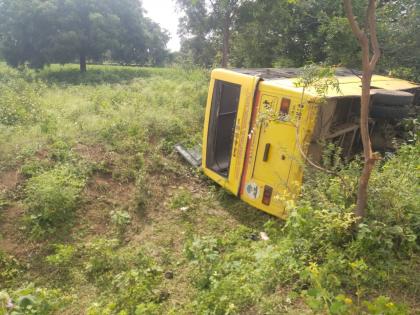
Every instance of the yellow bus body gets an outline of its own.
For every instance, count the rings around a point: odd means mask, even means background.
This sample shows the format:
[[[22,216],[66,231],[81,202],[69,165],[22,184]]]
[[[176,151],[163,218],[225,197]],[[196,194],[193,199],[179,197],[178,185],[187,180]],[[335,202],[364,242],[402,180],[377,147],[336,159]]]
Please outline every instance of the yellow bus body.
[[[283,219],[287,216],[287,205],[295,200],[300,192],[305,162],[303,156],[307,154],[320,106],[316,102],[317,94],[309,88],[302,97],[302,89],[295,86],[296,78],[282,78],[265,80],[255,73],[243,71],[217,69],[212,71],[205,117],[202,152],[202,168],[205,174],[220,185],[252,206]],[[330,90],[327,98],[360,97],[361,93],[360,81],[355,75],[339,77],[340,91]],[[374,76],[371,84],[378,88],[400,90],[416,88],[418,86],[406,81],[380,76]],[[283,121],[278,119],[270,119],[265,117],[271,113],[280,114],[284,111],[288,118]]]

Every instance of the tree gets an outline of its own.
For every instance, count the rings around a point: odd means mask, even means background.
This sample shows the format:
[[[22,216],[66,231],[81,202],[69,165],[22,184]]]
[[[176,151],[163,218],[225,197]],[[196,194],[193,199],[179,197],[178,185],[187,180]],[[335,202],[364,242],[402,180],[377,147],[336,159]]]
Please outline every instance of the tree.
[[[359,68],[362,59],[361,50],[345,15],[342,1],[330,0],[308,0],[302,1],[280,0],[250,0],[237,2],[231,22],[228,50],[229,63],[235,67],[300,67],[309,62],[343,66],[351,68]],[[399,0],[397,1],[381,1],[377,8],[378,40],[382,48],[383,56],[377,66],[378,71],[399,76],[416,81],[420,80],[420,54],[416,53],[420,48],[420,36],[414,36],[420,32],[420,2],[416,0]],[[180,33],[182,37],[182,53],[191,58],[192,62],[201,65],[210,66],[221,61],[223,43],[222,18],[214,12],[210,0],[176,0],[184,14],[180,22]],[[352,5],[355,16],[361,16],[365,13],[366,0],[353,0]],[[223,2],[214,0],[212,4],[217,5]]]
[[[228,67],[232,33],[234,29],[240,7],[247,1],[243,0],[176,0],[179,6],[185,15],[180,21],[181,35],[184,37],[183,44],[187,44],[189,48],[196,47],[195,43],[200,43],[211,42],[221,53],[221,67]],[[193,50],[192,53],[198,52]]]
[[[14,1],[8,0],[0,1],[0,43],[1,53],[10,66],[16,67],[26,61],[33,67],[40,67],[44,65],[48,57],[47,48],[55,31],[50,25],[54,20],[53,16],[56,9],[53,2],[48,0],[47,1],[35,0],[30,2],[30,6],[26,1],[18,0]],[[36,32],[33,30],[42,30],[42,32]]]
[[[96,0],[57,0],[57,6],[55,26],[57,27],[57,31],[53,38],[52,43],[53,55],[56,61],[63,63],[71,61],[76,55],[79,59],[80,67],[80,72],[85,72],[87,59],[98,61],[106,51],[117,45],[120,23],[120,19],[116,12],[109,10],[110,8],[106,0],[100,2]]]
[[[231,59],[231,63],[237,67],[271,67],[282,56],[289,60],[292,59],[286,56],[286,43],[284,40],[288,28],[293,22],[293,18],[290,14],[288,0],[275,1],[269,0],[260,0],[255,2],[250,1],[246,3],[240,8],[237,19],[235,33],[232,40]],[[290,61],[287,65],[293,65],[294,61]]]
[[[380,3],[377,10],[378,22],[378,35],[382,50],[381,62],[379,66],[382,71],[389,72],[394,75],[418,82],[420,81],[420,54],[417,52],[420,51],[420,36],[417,35],[420,33],[420,2],[417,0],[401,0],[397,1],[385,1]]]
[[[193,2],[190,0],[177,0],[177,4],[185,15],[179,20],[179,33],[181,36],[181,52],[184,59],[191,59],[192,63],[198,65],[208,67],[212,65],[214,61],[216,53],[216,46],[211,34],[210,18],[208,12],[205,1],[197,1]]]
[[[359,218],[363,218],[365,216],[368,194],[368,188],[369,180],[377,158],[373,152],[371,144],[368,125],[369,121],[369,116],[370,94],[372,76],[376,65],[380,57],[381,53],[377,36],[376,15],[376,0],[369,0],[365,18],[364,29],[361,28],[353,13],[353,8],[351,0],[343,0],[345,12],[351,27],[351,29],[358,41],[362,51],[362,71],[363,69],[362,82],[361,109],[360,114],[360,129],[363,146],[364,162],[364,166],[359,181],[357,196],[357,205],[354,211],[355,215]]]
[[[161,64],[167,56],[166,44],[170,38],[166,30],[162,30],[159,25],[148,18],[144,16],[142,5],[139,1],[128,0],[110,1],[112,11],[119,17],[120,23],[118,33],[119,39],[112,48],[111,53],[111,59],[118,61],[123,64],[147,64],[152,65]]]
[[[167,34],[155,23],[145,17],[141,2],[137,0],[34,0],[29,2],[22,0],[2,0],[0,4],[0,21],[1,47],[2,53],[8,63],[16,67],[23,64],[38,68],[53,62],[65,63],[79,60],[81,72],[86,71],[87,60],[100,61],[107,58],[124,63],[153,64],[161,62],[166,53],[166,44],[169,38]]]
[[[214,25],[219,25],[222,35],[222,60],[221,65],[226,68],[228,64],[229,58],[230,47],[231,35],[232,28],[235,21],[235,16],[242,1],[238,0],[221,0],[217,1],[213,0],[215,1],[210,1],[211,3],[214,16]]]
[[[156,23],[149,18],[145,18],[146,42],[147,43],[146,48],[147,64],[152,65],[161,65],[168,57],[168,52],[166,49],[166,45],[170,37],[166,31],[162,31],[159,24]]]
[[[229,63],[236,67],[300,67],[309,62],[343,66],[353,68],[359,67],[362,59],[361,50],[344,13],[342,1],[330,0],[308,0],[302,1],[280,0],[250,0],[237,2],[231,22],[228,50]],[[399,0],[397,1],[381,1],[377,8],[377,25],[379,32],[378,39],[383,50],[383,56],[377,66],[379,71],[405,77],[414,80],[420,80],[420,54],[416,53],[420,48],[420,37],[413,35],[420,32],[420,2],[416,0]],[[180,33],[183,39],[182,52],[191,58],[192,62],[209,67],[222,59],[223,36],[222,17],[216,15],[210,0],[176,0],[184,14],[180,22]],[[366,0],[352,0],[354,16],[363,16],[366,5]],[[214,0],[212,4],[217,5],[223,2]]]
[[[233,61],[236,66],[257,67],[300,67],[308,62],[347,65],[351,66],[358,65],[360,50],[348,25],[341,3],[334,0],[313,0],[301,1],[279,0],[258,0],[254,2],[248,2],[241,7],[236,25],[236,32],[232,43]],[[357,0],[356,11],[360,12],[361,0]]]

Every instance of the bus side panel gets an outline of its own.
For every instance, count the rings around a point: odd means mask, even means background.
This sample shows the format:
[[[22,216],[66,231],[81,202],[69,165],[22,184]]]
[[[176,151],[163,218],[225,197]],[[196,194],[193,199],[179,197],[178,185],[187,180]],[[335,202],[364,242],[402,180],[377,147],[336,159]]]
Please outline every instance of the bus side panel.
[[[304,102],[305,106],[300,106],[301,97],[299,93],[278,88],[268,87],[262,83],[258,92],[261,96],[259,101],[257,122],[254,126],[250,142],[250,148],[241,191],[241,199],[255,207],[278,217],[285,218],[287,204],[293,201],[298,195],[302,181],[304,159],[302,157],[299,146],[307,153],[307,145],[312,134],[314,117],[316,110],[313,106]],[[272,113],[279,113],[283,98],[290,99],[289,117],[290,121],[273,121],[270,117],[269,121],[262,122],[267,115],[267,108]],[[299,119],[299,143],[296,138],[296,123]]]

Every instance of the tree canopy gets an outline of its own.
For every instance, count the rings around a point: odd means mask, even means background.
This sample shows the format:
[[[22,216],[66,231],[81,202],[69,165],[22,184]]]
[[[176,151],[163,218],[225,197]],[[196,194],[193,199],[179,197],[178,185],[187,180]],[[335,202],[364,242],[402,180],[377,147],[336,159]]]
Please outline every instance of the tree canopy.
[[[229,49],[230,53],[229,64],[235,67],[301,66],[307,62],[325,62],[329,64],[356,67],[361,64],[360,49],[349,27],[341,1],[331,0],[256,0],[252,1],[236,1],[233,15],[229,29]],[[420,56],[417,52],[420,47],[420,36],[414,35],[419,33],[420,17],[420,4],[418,0],[398,0],[396,1],[381,1],[377,10],[378,34],[383,53],[378,69],[382,71],[391,71],[413,80],[420,80]],[[224,5],[230,1],[220,0],[176,0],[184,16],[180,19],[180,32],[183,38],[181,51],[185,57],[203,66],[221,64],[222,46],[221,27],[223,20],[215,14],[213,6]],[[362,16],[367,1],[353,0],[355,14]]]
[[[166,44],[169,39],[168,34],[156,23],[145,17],[141,2],[137,0],[35,0],[31,1],[15,0],[2,0],[0,4],[0,45],[1,53],[7,62],[14,67],[24,64],[37,68],[53,62],[64,63],[79,60],[81,71],[86,71],[86,60],[98,61],[106,59],[126,64],[134,63],[143,65],[148,64],[154,65],[162,62],[166,54]]]
[[[230,50],[232,33],[235,29],[238,18],[239,10],[248,0],[177,0],[178,5],[185,14],[180,21],[180,31],[182,38],[183,50],[186,54],[190,53],[190,56],[194,62],[204,65],[210,65],[218,51],[222,53],[217,57],[225,68],[228,62]]]

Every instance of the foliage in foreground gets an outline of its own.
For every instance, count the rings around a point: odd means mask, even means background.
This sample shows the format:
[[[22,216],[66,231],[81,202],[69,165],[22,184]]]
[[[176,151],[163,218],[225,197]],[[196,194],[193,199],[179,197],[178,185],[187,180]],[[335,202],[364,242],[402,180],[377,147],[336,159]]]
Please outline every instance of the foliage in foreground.
[[[80,193],[84,186],[84,179],[77,175],[71,167],[67,166],[61,166],[33,177],[29,180],[25,189],[26,197],[25,201],[29,215],[27,219],[32,234],[39,237],[45,234],[51,234],[73,219],[80,200]]]
[[[415,296],[420,290],[418,284],[411,282],[408,288],[406,280],[416,275],[409,267],[418,264],[420,221],[419,196],[417,192],[417,177],[409,174],[415,174],[420,161],[420,146],[403,146],[397,155],[385,162],[374,174],[370,190],[371,198],[368,217],[361,226],[357,234],[352,230],[355,219],[352,214],[355,185],[360,164],[355,162],[348,168],[343,168],[340,173],[352,186],[351,192],[343,189],[340,179],[316,173],[304,187],[304,193],[296,208],[292,209],[289,218],[283,227],[279,228],[272,221],[266,222],[265,229],[270,238],[269,242],[255,241],[249,236],[254,232],[248,229],[240,229],[220,237],[195,238],[186,248],[186,253],[195,271],[191,279],[199,290],[196,299],[190,304],[191,310],[198,309],[200,313],[221,314],[240,313],[253,306],[256,313],[275,314],[288,311],[288,301],[301,297],[313,311],[334,314],[407,314],[405,306],[394,303],[386,296],[377,296],[377,292],[390,293],[394,290],[406,290]],[[286,298],[277,294],[287,288],[289,292]]]
[[[14,257],[0,251],[0,292],[0,311],[10,313],[11,307],[18,314],[86,313],[95,314],[242,314],[298,314],[313,312],[337,314],[402,314],[415,311],[420,288],[416,280],[419,263],[419,202],[418,186],[419,144],[403,145],[397,154],[388,156],[375,171],[370,189],[369,214],[357,235],[352,229],[353,218],[351,214],[360,164],[358,160],[345,167],[332,152],[326,152],[324,162],[334,160],[326,167],[336,170],[346,182],[346,189],[339,178],[318,172],[308,176],[300,201],[290,209],[291,214],[286,222],[280,222],[244,205],[198,177],[191,177],[191,172],[171,153],[174,143],[196,144],[201,141],[201,130],[208,79],[207,73],[200,70],[95,67],[84,76],[79,74],[76,67],[55,67],[37,73],[30,71],[19,72],[0,66],[0,89],[9,91],[6,107],[12,111],[34,103],[37,116],[31,116],[32,110],[20,111],[20,118],[0,123],[0,171],[18,170],[20,177],[17,189],[1,192],[0,209],[2,216],[15,207],[28,218],[24,226],[19,220],[7,229],[25,240],[28,234],[19,232],[25,226],[35,236],[46,236],[36,243],[38,249],[27,255],[23,251]],[[87,213],[93,210],[100,216],[101,230],[89,230],[92,218]],[[114,199],[122,187],[128,188],[129,199]],[[139,239],[140,232],[151,226],[153,232]],[[19,89],[21,85],[28,102],[19,97]],[[260,231],[268,234],[268,242],[259,238]],[[20,303],[29,295],[32,302],[26,306]],[[167,279],[164,270],[172,270],[172,279]],[[182,181],[195,190],[177,186]],[[18,243],[24,249],[31,247]]]
[[[0,315],[37,315],[52,314],[57,311],[66,304],[66,299],[62,297],[62,292],[59,290],[51,290],[43,288],[36,288],[32,283],[26,287],[12,292],[10,296],[7,292],[0,292]]]

